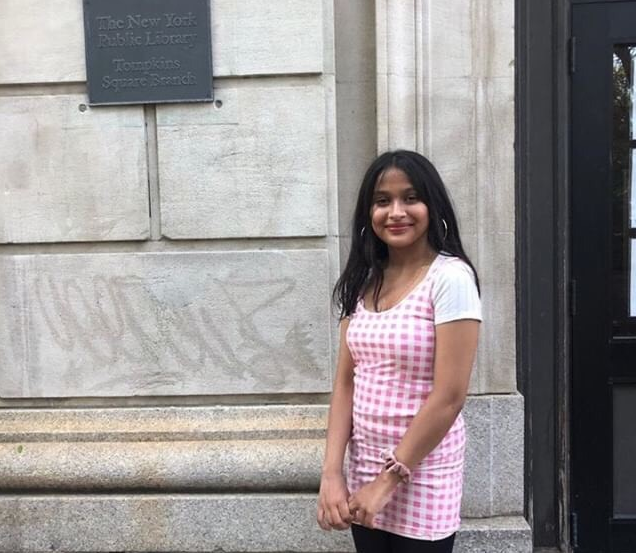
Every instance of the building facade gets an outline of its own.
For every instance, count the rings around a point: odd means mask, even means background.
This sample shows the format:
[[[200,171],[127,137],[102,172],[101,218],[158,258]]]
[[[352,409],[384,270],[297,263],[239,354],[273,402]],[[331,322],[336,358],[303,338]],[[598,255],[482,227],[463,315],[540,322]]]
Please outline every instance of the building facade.
[[[378,152],[396,148],[416,149],[432,158],[453,195],[464,241],[482,281],[484,315],[481,342],[465,411],[470,436],[458,552],[531,552],[532,536],[524,511],[524,398],[518,391],[522,369],[517,343],[515,173],[515,7],[513,1],[291,0],[275,2],[212,0],[211,8],[214,102],[90,107],[86,92],[82,1],[3,0],[0,21],[0,244],[0,551],[353,551],[349,533],[319,531],[314,514],[338,331],[329,296],[346,253],[353,202],[365,167]]]

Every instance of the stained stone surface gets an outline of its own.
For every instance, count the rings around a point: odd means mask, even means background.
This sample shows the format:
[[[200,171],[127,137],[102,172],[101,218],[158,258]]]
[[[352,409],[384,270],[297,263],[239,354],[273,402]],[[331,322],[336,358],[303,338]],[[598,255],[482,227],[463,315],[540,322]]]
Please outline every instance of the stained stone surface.
[[[520,515],[523,511],[524,474],[523,470],[524,450],[524,433],[523,424],[524,400],[520,394],[501,395],[469,396],[464,411],[468,438],[466,454],[464,481],[464,492],[462,502],[462,515],[468,517],[482,517]]]
[[[477,170],[479,200],[477,205],[479,228],[477,239],[477,253],[484,285],[484,318],[487,322],[483,327],[483,341],[478,353],[479,366],[489,369],[481,373],[480,390],[487,393],[502,393],[516,390],[516,359],[515,290],[514,173],[514,150],[512,146],[514,138],[514,83],[512,79],[494,78],[481,80],[476,89],[479,106],[477,113],[477,157],[480,161]],[[502,121],[508,122],[505,126]]]
[[[522,516],[513,516],[511,517],[495,517],[472,519],[464,519],[456,540],[454,550],[458,553],[533,553],[531,528]]]
[[[212,16],[213,68],[216,75],[285,74],[319,72],[323,71],[323,0],[278,0],[274,3],[257,0],[216,0],[211,2]]]
[[[226,494],[220,495],[154,494],[150,495],[73,495],[25,496],[3,495],[0,499],[0,552],[13,553],[20,551],[40,552],[49,551],[84,552],[128,551],[133,552],[184,551],[266,552],[321,552],[342,553],[355,551],[350,533],[337,531],[327,532],[320,530],[315,519],[316,496],[312,494]],[[530,529],[522,517],[499,517],[475,520],[465,519],[458,534],[456,552],[463,553],[531,553]]]
[[[0,409],[0,442],[94,442],[118,441],[131,442],[211,440],[261,440],[313,438],[324,438],[328,407],[324,405],[216,405],[208,407],[164,407],[47,409],[43,408],[31,409]]]
[[[79,109],[88,102],[83,94],[50,96],[0,96],[0,183],[0,243],[136,240],[145,239],[149,234],[148,183],[143,108],[137,107]]]
[[[478,270],[481,282],[483,317],[480,346],[477,353],[477,366],[471,385],[470,393],[508,393],[516,391],[515,325],[510,323],[515,317],[514,234],[514,216],[513,101],[513,78],[476,79],[469,77],[449,77],[431,80],[431,102],[433,109],[430,125],[433,133],[432,158],[450,191],[467,251]],[[457,144],[463,145],[451,156],[447,155]],[[477,140],[467,140],[467,136],[477,136]]]
[[[321,72],[323,68],[323,0],[278,0],[275,4],[258,0],[216,0],[211,3],[213,68],[215,76],[302,73]],[[0,24],[0,84],[67,82],[86,80],[82,2],[75,0],[2,0],[2,14]]]
[[[463,412],[467,431],[467,440],[462,502],[462,515],[470,517],[476,517],[493,516],[492,488],[493,480],[492,469],[493,443],[492,436],[493,426],[498,424],[502,421],[492,421],[492,396],[473,396],[468,399]],[[521,502],[516,508],[520,513],[523,506]],[[523,448],[516,453],[523,458]]]
[[[300,490],[307,491],[318,489],[325,438],[296,440],[227,440],[163,442],[74,442],[0,443],[0,472],[3,491],[20,491],[26,489],[73,491],[171,491],[206,490],[211,492]]]
[[[492,466],[491,471],[493,480],[492,485],[493,494],[492,498],[493,512],[498,514],[521,513],[524,500],[524,461],[523,457],[524,441],[523,398],[519,395],[507,396],[501,401],[496,400],[500,396],[494,396],[491,402],[492,408],[492,419],[494,423],[492,427]]]
[[[432,160],[450,191],[457,213],[464,244],[481,277],[484,320],[474,376],[471,380],[470,392],[475,394],[512,393],[516,391],[515,325],[510,323],[515,319],[514,230],[514,3],[504,0],[476,3],[471,10],[466,10],[464,0],[406,3],[395,0],[385,0],[376,4],[377,82],[377,136],[379,149],[416,148]]]
[[[33,409],[0,409],[0,480],[6,490],[23,488],[35,490],[147,490],[204,489],[217,491],[248,490],[318,490],[327,418],[327,405],[304,405],[300,406],[242,406],[178,408],[75,409],[71,410]],[[469,396],[464,411],[468,434],[462,515],[468,517],[484,517],[521,514],[523,507],[523,398],[518,395]]]
[[[299,86],[274,85],[266,87],[255,81],[219,87],[214,94],[223,107],[210,104],[179,106],[157,106],[159,176],[161,191],[161,217],[163,235],[172,239],[194,238],[308,236],[323,236],[327,230],[327,162],[324,88],[318,84]]]
[[[232,252],[85,254],[0,256],[0,278],[4,292],[0,302],[0,365],[3,370],[0,389],[1,397],[44,397],[321,392],[330,389],[330,324],[327,252],[322,250]]]
[[[85,80],[84,36],[82,3],[75,0],[57,0],[53,2],[46,0],[2,0],[0,23],[0,84],[64,82]]]

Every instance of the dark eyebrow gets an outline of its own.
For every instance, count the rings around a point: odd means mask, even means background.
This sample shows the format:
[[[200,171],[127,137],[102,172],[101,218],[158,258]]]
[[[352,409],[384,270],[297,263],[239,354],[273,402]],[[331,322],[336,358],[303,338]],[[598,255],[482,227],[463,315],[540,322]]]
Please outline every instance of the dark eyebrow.
[[[414,193],[419,196],[419,192],[412,186],[402,191],[402,194],[409,194]],[[374,190],[372,197],[375,198],[379,196],[389,195],[389,192],[382,190],[376,190],[375,192]]]

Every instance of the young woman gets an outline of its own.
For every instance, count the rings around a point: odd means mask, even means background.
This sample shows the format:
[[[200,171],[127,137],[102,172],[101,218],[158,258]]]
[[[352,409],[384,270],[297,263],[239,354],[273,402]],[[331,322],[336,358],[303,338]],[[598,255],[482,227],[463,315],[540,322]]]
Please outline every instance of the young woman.
[[[352,246],[347,265],[333,292],[341,317],[340,348],[329,417],[326,450],[318,502],[317,521],[324,530],[351,528],[358,553],[451,552],[459,521],[465,441],[464,423],[461,415],[477,345],[481,311],[478,280],[475,269],[463,249],[450,199],[437,171],[427,159],[412,151],[395,151],[382,154],[369,167],[361,185],[354,218]],[[343,462],[347,445],[349,449],[348,480],[343,476]]]

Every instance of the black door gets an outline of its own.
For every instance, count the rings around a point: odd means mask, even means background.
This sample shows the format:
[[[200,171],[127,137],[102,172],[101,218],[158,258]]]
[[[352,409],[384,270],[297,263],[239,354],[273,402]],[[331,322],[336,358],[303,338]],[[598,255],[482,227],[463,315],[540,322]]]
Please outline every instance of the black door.
[[[571,454],[573,544],[576,551],[591,553],[636,553],[636,2],[574,3],[572,9],[573,59],[572,92],[572,272],[573,284]]]

